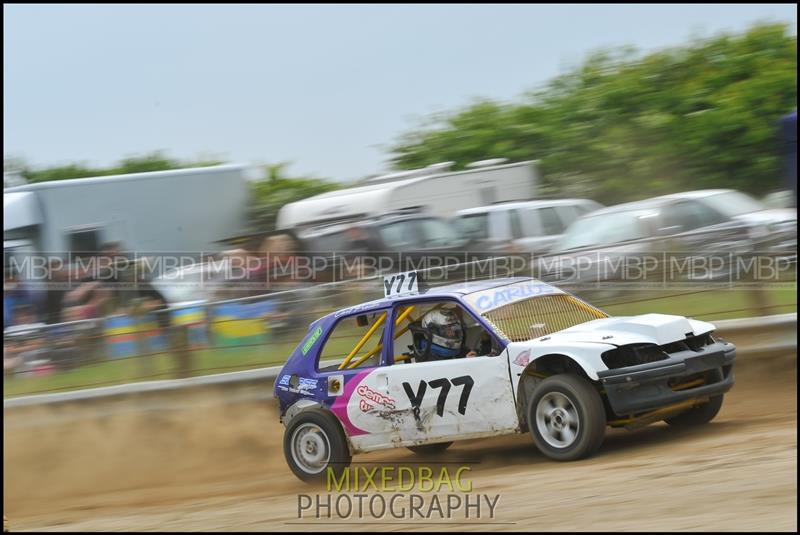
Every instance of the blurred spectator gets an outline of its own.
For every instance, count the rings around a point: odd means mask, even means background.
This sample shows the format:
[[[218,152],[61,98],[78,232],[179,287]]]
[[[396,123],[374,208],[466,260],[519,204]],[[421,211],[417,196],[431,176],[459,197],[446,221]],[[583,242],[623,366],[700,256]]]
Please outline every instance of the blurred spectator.
[[[134,269],[128,269],[127,257],[121,253],[122,243],[114,241],[103,243],[98,258],[101,266],[110,266],[110,273],[106,272],[102,273],[103,288],[105,292],[101,312],[103,316],[114,314],[124,307],[131,297],[123,286],[127,282],[133,282],[133,275]],[[131,272],[129,277],[127,272]]]
[[[108,257],[115,258],[123,256],[121,252],[122,248],[121,242],[115,241],[110,241],[112,242],[107,242],[102,245],[100,250],[101,254]]]
[[[293,235],[288,233],[270,235],[263,239],[258,251],[250,257],[251,265],[246,277],[250,295],[258,295],[295,289],[306,284],[313,284],[313,274],[307,281],[305,275],[298,268],[298,261],[301,251],[301,245]],[[304,303],[297,295],[290,294],[286,295],[275,296],[275,307],[269,312],[263,313],[262,318],[272,336],[281,335],[300,318]]]
[[[251,251],[236,249],[225,253],[231,265],[231,279],[227,281],[231,291],[225,292],[228,298],[265,294],[274,291],[282,291],[296,286],[299,281],[299,275],[297,258],[300,250],[300,245],[294,237],[287,233],[270,235],[263,239],[257,250]]]
[[[15,320],[10,328],[11,329],[15,329],[35,324],[38,325],[42,325],[36,318],[33,307],[29,304],[22,304],[15,307],[13,314]]]
[[[225,268],[222,273],[203,273],[201,283],[212,289],[212,300],[223,300],[244,297],[248,295],[248,290],[241,287],[247,285],[252,253],[246,249],[239,248],[222,251],[221,256],[225,263]]]
[[[123,258],[119,252],[119,247],[117,246],[115,254],[120,261],[117,268],[113,289],[121,306],[129,312],[132,307],[138,307],[156,315],[160,328],[168,328],[170,324],[169,314],[160,312],[168,307],[168,303],[165,297],[154,287],[152,283],[145,275],[148,271],[145,258],[138,258],[131,261],[125,260],[123,269]]]
[[[72,284],[69,290],[62,294],[61,303],[62,312],[59,318],[63,321],[90,319],[104,317],[119,313],[129,300],[136,297],[134,280],[127,280],[127,276],[134,277],[135,269],[125,269],[127,263],[120,252],[120,242],[110,242],[103,245],[94,258],[95,262],[92,269],[86,269],[79,272],[76,266],[72,266],[71,277]],[[130,296],[127,291],[126,282],[130,283]],[[67,309],[69,310],[69,320],[64,316]]]
[[[65,310],[70,310],[70,318],[75,320],[90,319],[111,315],[115,310],[112,306],[111,300],[112,296],[112,290],[106,286],[104,282],[94,280],[90,280],[81,284],[77,288],[68,292],[64,297],[63,303]],[[66,320],[63,313],[61,318]]]
[[[59,323],[61,319],[63,301],[67,292],[67,288],[70,278],[70,268],[59,260],[51,260],[48,266],[47,277],[45,281],[46,287],[43,310],[44,321],[48,324]]]
[[[297,240],[289,234],[279,234],[264,238],[260,251],[265,259],[268,272],[267,281],[267,288],[271,287],[273,282],[278,283],[277,292],[285,288],[281,285],[299,282],[299,273],[297,261],[301,248]]]
[[[94,318],[92,305],[74,305],[65,307],[62,314],[62,319],[66,324],[52,327],[48,334],[48,355],[56,367],[60,369],[71,369],[83,363],[96,360],[98,353],[98,349],[102,344],[101,328],[103,323],[90,320]]]
[[[348,228],[345,232],[345,237],[348,243],[346,270],[341,270],[343,279],[354,279],[359,277],[363,272],[363,263],[366,255],[375,248],[372,244],[368,234],[362,227],[356,225]]]
[[[150,313],[155,314],[158,325],[162,329],[168,329],[170,325],[170,317],[167,311],[168,304],[163,295],[152,286],[149,282],[143,281],[137,283],[136,289],[133,293],[133,298],[138,301],[139,305]]]
[[[11,269],[6,269],[4,276],[4,328],[19,322],[14,317],[14,311],[20,306],[30,306],[34,304],[33,294],[19,278],[17,273]]]
[[[368,253],[372,248],[371,241],[367,232],[361,227],[356,225],[348,228],[345,232],[345,237],[349,244],[348,251],[359,253]]]
[[[4,328],[4,376],[23,371],[28,371],[47,361],[43,358],[45,350],[41,330],[46,325],[37,322],[32,305],[19,305],[13,309],[14,324]]]

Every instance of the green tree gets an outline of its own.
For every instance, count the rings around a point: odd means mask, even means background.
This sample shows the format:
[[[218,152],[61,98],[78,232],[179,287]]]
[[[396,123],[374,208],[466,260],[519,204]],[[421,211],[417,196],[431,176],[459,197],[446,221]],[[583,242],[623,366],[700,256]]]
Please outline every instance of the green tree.
[[[334,182],[310,177],[286,177],[286,169],[288,162],[266,165],[267,176],[262,180],[253,183],[249,219],[252,231],[269,231],[275,229],[278,212],[283,205],[315,195],[338,189],[343,186]]]
[[[416,168],[440,161],[454,161],[459,168],[474,160],[503,157],[513,161],[538,160],[543,174],[542,192],[589,196],[610,204],[667,192],[710,187],[728,187],[758,194],[781,186],[781,172],[776,136],[776,120],[797,105],[797,40],[783,24],[759,24],[740,34],[693,40],[685,46],[642,55],[630,47],[594,52],[581,64],[513,103],[480,101],[454,112],[437,115],[430,122],[402,136],[391,150],[396,169]]]

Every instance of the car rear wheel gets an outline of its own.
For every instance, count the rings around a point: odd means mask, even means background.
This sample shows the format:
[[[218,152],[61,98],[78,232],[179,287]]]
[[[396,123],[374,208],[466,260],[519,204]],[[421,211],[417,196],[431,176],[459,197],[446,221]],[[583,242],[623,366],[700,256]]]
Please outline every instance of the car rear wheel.
[[[688,427],[706,424],[712,420],[718,413],[721,408],[723,401],[723,395],[719,395],[710,398],[708,402],[692,408],[664,420],[667,424],[677,427]]]
[[[414,453],[421,456],[434,455],[441,453],[448,449],[452,444],[454,442],[444,442],[440,443],[430,444],[415,446],[409,446],[408,449]]]
[[[284,453],[288,464],[293,473],[301,480],[310,482],[326,480],[329,468],[338,478],[349,466],[352,458],[343,432],[336,418],[330,413],[316,409],[302,412],[292,419],[287,428],[284,435]]]
[[[590,456],[600,447],[604,438],[606,420],[604,407],[600,396],[594,387],[582,377],[572,374],[559,374],[547,378],[536,386],[528,403],[527,422],[537,448],[549,458],[560,461],[571,461]]]

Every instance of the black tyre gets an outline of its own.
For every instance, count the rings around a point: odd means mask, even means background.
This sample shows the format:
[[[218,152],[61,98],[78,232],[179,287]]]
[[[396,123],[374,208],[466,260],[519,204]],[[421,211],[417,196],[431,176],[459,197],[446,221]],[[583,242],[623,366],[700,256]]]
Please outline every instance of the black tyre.
[[[430,444],[415,446],[409,446],[408,449],[414,453],[421,456],[435,455],[443,452],[449,448],[454,442],[443,442],[441,443]]]
[[[345,436],[337,419],[331,413],[318,409],[311,409],[300,413],[291,420],[284,434],[284,452],[287,463],[294,474],[301,480],[310,482],[325,481],[329,467],[338,478],[349,466],[352,459]]]
[[[600,448],[604,438],[606,422],[605,409],[599,394],[589,382],[578,375],[570,374],[560,374],[549,377],[536,386],[528,403],[527,422],[537,448],[549,458],[560,461],[571,461],[590,456]]]
[[[690,427],[705,424],[713,420],[721,408],[723,401],[723,395],[719,395],[710,398],[708,402],[692,408],[664,420],[667,424],[677,427]]]

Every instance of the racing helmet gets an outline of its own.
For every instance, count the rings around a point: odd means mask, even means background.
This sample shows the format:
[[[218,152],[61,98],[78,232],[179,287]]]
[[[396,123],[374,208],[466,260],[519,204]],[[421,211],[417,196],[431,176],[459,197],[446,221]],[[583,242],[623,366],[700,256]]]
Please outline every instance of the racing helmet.
[[[455,310],[450,307],[428,311],[422,318],[420,324],[426,336],[416,338],[415,342],[418,351],[423,355],[426,351],[430,339],[430,354],[442,358],[452,358],[460,355],[464,338],[464,329],[461,321]]]

